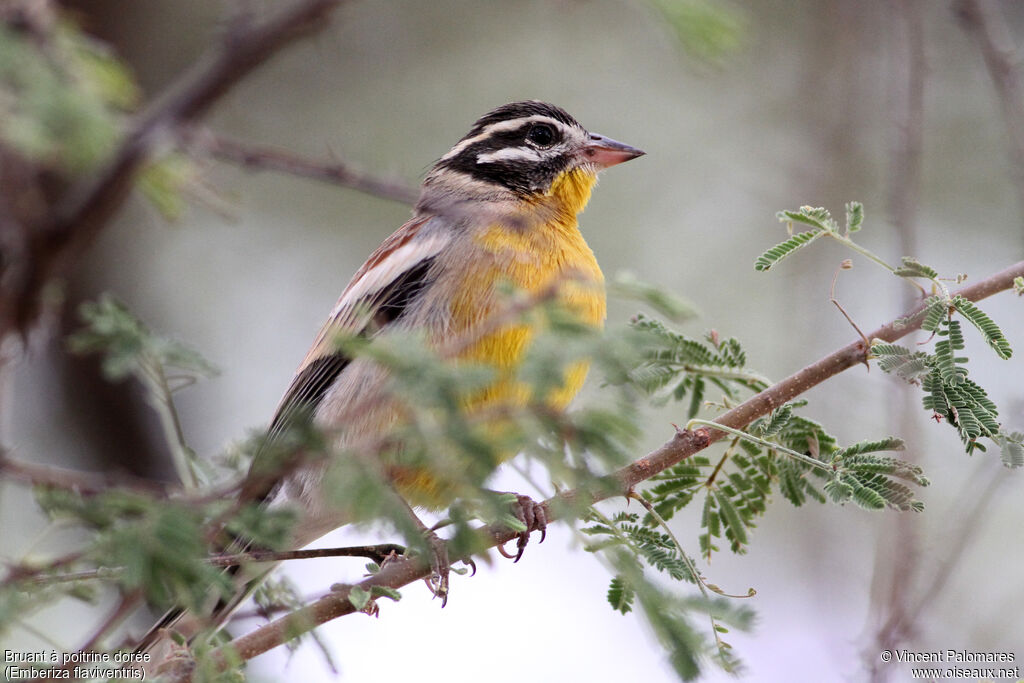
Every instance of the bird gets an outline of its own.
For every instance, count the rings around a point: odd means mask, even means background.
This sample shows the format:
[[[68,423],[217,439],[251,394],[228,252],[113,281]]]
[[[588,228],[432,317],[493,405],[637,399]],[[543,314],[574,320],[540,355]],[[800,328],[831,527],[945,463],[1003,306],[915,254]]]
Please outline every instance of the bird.
[[[271,421],[268,434],[271,441],[303,418],[329,433],[339,434],[337,447],[379,435],[399,418],[394,401],[383,398],[388,372],[368,357],[353,357],[336,343],[339,337],[375,338],[393,331],[417,332],[430,348],[441,349],[456,339],[464,340],[454,360],[490,366],[496,372],[494,382],[472,400],[475,408],[517,398],[512,375],[536,331],[520,320],[487,328],[508,301],[507,285],[533,295],[555,286],[555,298],[588,326],[601,327],[607,315],[603,276],[594,254],[579,230],[578,217],[587,204],[600,171],[645,154],[640,149],[589,131],[564,109],[545,102],[530,100],[507,103],[486,113],[427,172],[412,216],[373,252],[350,280],[296,371]],[[272,505],[290,505],[302,511],[290,540],[298,548],[351,521],[350,513],[331,503],[322,483],[328,464],[320,462],[294,468],[283,479],[260,483],[254,495]],[[409,507],[438,509],[452,502],[442,473],[385,461],[380,470]],[[567,369],[561,385],[546,398],[551,407],[563,410],[582,387],[588,369],[583,361]],[[447,561],[441,543],[434,559],[442,601],[447,598]],[[258,454],[251,471],[260,469]],[[531,517],[529,526],[544,525]]]

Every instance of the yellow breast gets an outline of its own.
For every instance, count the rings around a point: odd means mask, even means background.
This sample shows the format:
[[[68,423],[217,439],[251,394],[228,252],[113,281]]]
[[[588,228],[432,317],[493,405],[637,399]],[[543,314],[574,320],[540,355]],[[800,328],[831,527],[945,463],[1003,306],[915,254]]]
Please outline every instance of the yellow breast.
[[[554,183],[550,192],[530,209],[545,218],[537,223],[513,221],[491,225],[475,237],[479,246],[489,257],[467,270],[465,279],[451,311],[455,327],[467,331],[491,315],[500,313],[500,299],[494,296],[493,287],[503,282],[530,293],[536,293],[559,281],[557,299],[584,322],[600,327],[606,317],[606,305],[603,276],[595,257],[579,231],[576,216],[585,206],[597,177],[593,174],[577,170],[564,174]],[[522,402],[529,398],[526,389],[512,381],[511,376],[536,330],[526,323],[506,326],[480,340],[465,351],[464,358],[495,366],[504,376],[473,402],[475,406],[507,400]],[[545,398],[555,408],[564,408],[582,387],[587,371],[587,364],[581,362],[568,369],[561,387]]]
[[[501,315],[502,297],[496,295],[495,288],[504,283],[531,293],[539,292],[557,281],[565,281],[558,289],[558,299],[586,323],[601,327],[606,315],[606,302],[603,276],[593,253],[579,232],[576,216],[585,206],[596,178],[593,174],[578,172],[566,173],[553,184],[551,192],[539,200],[533,210],[545,219],[535,223],[511,221],[507,224],[495,223],[475,235],[480,257],[470,259],[460,271],[461,279],[450,309],[452,334],[467,334],[493,315]],[[515,371],[536,330],[529,324],[509,324],[479,339],[461,354],[461,358],[495,367],[500,376],[486,389],[468,401],[467,410],[475,410],[500,405],[521,405],[530,399],[529,388],[514,380]],[[412,504],[436,508],[449,503],[453,493],[444,477],[418,467],[391,467],[389,473],[401,492]],[[588,363],[582,361],[567,367],[559,387],[545,397],[546,404],[557,409],[563,409],[581,389],[587,374]],[[500,422],[490,427],[501,429]],[[515,452],[502,455],[511,458]]]

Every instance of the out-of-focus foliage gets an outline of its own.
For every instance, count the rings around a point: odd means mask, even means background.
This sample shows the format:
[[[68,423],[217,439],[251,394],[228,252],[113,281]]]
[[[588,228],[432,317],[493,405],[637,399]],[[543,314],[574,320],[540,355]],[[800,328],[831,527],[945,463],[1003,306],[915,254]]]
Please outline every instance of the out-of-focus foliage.
[[[743,45],[744,23],[742,14],[727,4],[705,0],[646,0],[659,13],[668,27],[672,29],[681,46],[691,56],[704,63],[719,64],[735,52]]]
[[[509,512],[509,498],[480,490],[489,473],[510,453],[524,452],[543,465],[556,486],[602,490],[602,475],[635,457],[642,397],[687,399],[696,412],[710,388],[721,389],[725,403],[767,386],[767,381],[745,368],[745,352],[735,339],[692,340],[669,330],[664,323],[639,314],[630,326],[603,333],[582,324],[556,304],[543,302],[523,312],[541,329],[516,375],[525,400],[483,410],[466,409],[466,399],[494,380],[492,369],[451,361],[417,337],[394,333],[372,339],[339,339],[339,350],[386,367],[402,416],[392,431],[332,457],[326,478],[330,498],[349,509],[354,519],[386,519],[417,552],[427,552],[423,539],[373,464],[381,459],[430,474],[459,501],[451,511],[451,553],[459,557],[478,549],[474,519],[522,527]],[[707,457],[697,456],[658,477],[648,494],[653,502],[646,519],[630,512],[607,520],[594,510],[572,511],[598,523],[587,531],[604,539],[591,549],[605,549],[616,575],[606,598],[623,614],[637,605],[670,650],[670,659],[684,678],[696,676],[704,656],[733,671],[740,662],[721,637],[726,624],[746,628],[751,611],[707,599],[709,587],[670,532],[654,529],[700,491],[704,494],[705,530],[700,542],[705,555],[712,549],[712,538],[724,535],[736,552],[744,549],[754,517],[765,512],[771,481],[795,490],[812,468],[803,462],[787,463],[792,456],[833,468],[823,487],[839,502],[851,499],[868,508],[917,506],[908,489],[892,482],[902,472],[921,485],[920,471],[892,459],[868,458],[867,452],[900,446],[893,440],[841,449],[813,422],[794,416],[790,405],[758,424],[741,451],[735,442],[712,472]],[[211,489],[245,494],[248,486],[215,479],[218,470],[190,451],[179,429],[168,428],[167,441],[179,451],[188,500],[152,498],[136,491],[84,496],[74,490],[40,489],[39,500],[48,511],[91,532],[75,561],[42,571],[42,576],[85,570],[82,581],[113,580],[125,591],[142,589],[155,605],[200,605],[211,590],[229,591],[225,573],[203,561],[211,538],[219,548],[237,537],[253,539],[261,547],[280,547],[294,518],[286,507],[263,511],[244,499],[234,504],[232,495],[203,493]],[[113,299],[106,297],[81,309],[86,326],[68,340],[77,352],[103,353],[105,369],[111,380],[133,375],[145,381],[168,425],[177,425],[167,369],[188,372],[189,383],[211,369],[196,353],[156,335]],[[258,438],[224,458],[237,473],[247,454],[260,453],[262,465],[249,476],[279,478],[330,451],[329,441],[304,419],[274,441],[287,447],[281,456],[268,457],[269,443]],[[545,398],[582,357],[607,380],[607,388],[597,400],[570,412],[552,411]],[[41,604],[48,580],[30,571],[5,583],[2,601],[11,615],[18,605]],[[644,575],[644,565],[676,581],[697,581],[706,601],[698,603],[669,595]],[[624,289],[632,298],[677,313],[683,309],[652,287],[632,281]],[[691,620],[698,613],[710,614],[713,641],[708,642]],[[260,595],[262,603],[289,599],[277,590]],[[374,596],[357,593],[351,597],[365,610]],[[26,591],[35,597],[28,603],[18,597]]]
[[[0,24],[0,141],[37,163],[57,171],[73,174],[86,170],[107,157],[119,136],[122,116],[137,104],[140,95],[129,70],[103,44],[88,37],[69,21],[61,19],[53,32],[43,37]]]

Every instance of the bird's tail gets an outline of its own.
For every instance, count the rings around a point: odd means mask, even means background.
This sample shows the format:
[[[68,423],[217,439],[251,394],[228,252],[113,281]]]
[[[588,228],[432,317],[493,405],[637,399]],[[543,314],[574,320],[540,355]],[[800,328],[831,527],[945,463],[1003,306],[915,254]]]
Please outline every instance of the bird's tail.
[[[226,569],[235,587],[232,593],[220,596],[212,607],[198,614],[181,607],[171,608],[156,622],[138,642],[134,652],[147,654],[146,661],[147,677],[163,673],[172,661],[179,643],[186,643],[191,647],[224,627],[238,608],[247,601],[276,566],[276,564],[263,564],[256,566],[233,566]]]

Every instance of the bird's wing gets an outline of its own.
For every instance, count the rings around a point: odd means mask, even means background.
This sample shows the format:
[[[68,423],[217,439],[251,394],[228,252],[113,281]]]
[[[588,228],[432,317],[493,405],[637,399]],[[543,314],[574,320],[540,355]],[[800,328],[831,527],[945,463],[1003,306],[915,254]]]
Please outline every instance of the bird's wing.
[[[311,414],[350,359],[337,347],[336,340],[343,335],[371,335],[397,320],[430,280],[429,272],[438,253],[450,242],[450,231],[425,229],[432,217],[426,216],[411,219],[388,238],[374,251],[348,284],[297,371],[276,412],[270,428],[270,438],[277,436],[297,413]]]

